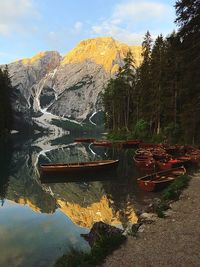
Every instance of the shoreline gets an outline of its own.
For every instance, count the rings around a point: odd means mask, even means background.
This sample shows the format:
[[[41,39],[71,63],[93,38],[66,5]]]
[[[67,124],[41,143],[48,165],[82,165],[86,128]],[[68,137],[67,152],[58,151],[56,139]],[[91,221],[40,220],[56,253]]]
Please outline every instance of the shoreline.
[[[170,209],[165,212],[166,216],[165,218],[154,218],[151,223],[145,223],[140,227],[136,236],[128,236],[126,243],[124,244],[117,250],[107,257],[101,267],[139,266],[141,267],[146,266],[151,267],[157,266],[199,266],[200,262],[200,252],[199,248],[200,234],[199,222],[200,214],[200,196],[199,192],[200,184],[200,170],[195,174],[193,174],[191,179],[187,188],[183,190],[178,201],[176,201],[170,204]]]

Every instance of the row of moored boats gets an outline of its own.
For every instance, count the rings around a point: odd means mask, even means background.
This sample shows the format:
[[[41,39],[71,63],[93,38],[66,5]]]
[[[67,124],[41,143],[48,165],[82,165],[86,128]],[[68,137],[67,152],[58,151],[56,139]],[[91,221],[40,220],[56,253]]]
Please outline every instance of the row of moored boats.
[[[163,188],[172,182],[178,177],[185,174],[187,169],[191,166],[196,165],[200,163],[200,150],[194,148],[190,146],[171,145],[151,144],[141,144],[139,149],[137,149],[133,158],[136,166],[141,170],[149,174],[137,179],[139,186],[143,189],[147,191],[155,191]]]
[[[200,150],[194,148],[190,146],[169,145],[157,144],[147,144],[137,140],[119,141],[112,142],[108,141],[98,141],[92,138],[80,138],[75,140],[75,142],[84,142],[91,143],[96,146],[102,146],[106,147],[117,146],[121,148],[133,148],[137,149],[133,158],[136,167],[147,174],[137,179],[139,187],[147,191],[153,191],[161,189],[173,181],[178,177],[186,173],[186,169],[192,165],[200,163]],[[118,166],[119,160],[99,160],[99,161],[68,163],[60,163],[42,164],[40,167],[41,177],[52,175],[71,175],[94,174],[105,171],[112,171]]]

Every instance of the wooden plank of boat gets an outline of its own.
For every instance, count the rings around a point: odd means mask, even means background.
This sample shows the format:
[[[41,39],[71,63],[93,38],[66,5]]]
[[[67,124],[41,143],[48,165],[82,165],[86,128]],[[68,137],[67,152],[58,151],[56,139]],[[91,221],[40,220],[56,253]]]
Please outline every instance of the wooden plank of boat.
[[[177,159],[164,160],[160,160],[156,161],[156,163],[160,170],[165,170],[181,166],[188,167],[190,167],[192,165],[192,161],[190,157],[182,156],[180,157],[175,158]]]
[[[182,166],[180,167],[171,169],[163,171],[153,173],[153,174],[146,175],[137,179],[138,184],[140,188],[146,191],[156,191],[161,189],[165,187],[175,180],[178,177],[186,173],[186,169]]]
[[[154,161],[153,157],[149,156],[137,155],[134,157],[133,158],[133,159],[135,163],[136,166],[141,169],[146,170],[152,171],[155,170],[155,159]]]
[[[103,140],[99,140],[101,141],[94,141],[93,144],[95,146],[100,146],[111,147],[112,146],[112,142],[108,141],[104,140],[106,141]]]
[[[182,165],[183,161],[182,161],[175,159],[171,159],[169,160],[160,160],[156,161],[156,163],[160,170],[166,170],[170,169],[174,167],[177,167]]]
[[[74,142],[81,143],[81,142],[86,143],[92,143],[97,139],[93,138],[76,138],[75,137]]]
[[[177,155],[181,153],[183,146],[177,145],[168,145],[164,146],[164,148],[166,151],[168,153],[172,155]]]
[[[58,163],[46,164],[42,164],[40,167],[40,171],[41,175],[56,174],[62,173],[67,174],[75,174],[90,173],[94,173],[100,171],[104,171],[116,168],[119,162],[119,160],[101,160],[97,161],[86,162],[68,163]]]
[[[195,149],[191,150],[191,151],[186,153],[185,156],[191,157],[190,158],[193,163],[194,163],[199,165],[200,163],[200,150],[199,149],[193,150]]]
[[[147,143],[142,143],[142,141],[139,145],[140,148],[148,148],[146,149],[151,148],[162,148],[162,145],[161,144]]]

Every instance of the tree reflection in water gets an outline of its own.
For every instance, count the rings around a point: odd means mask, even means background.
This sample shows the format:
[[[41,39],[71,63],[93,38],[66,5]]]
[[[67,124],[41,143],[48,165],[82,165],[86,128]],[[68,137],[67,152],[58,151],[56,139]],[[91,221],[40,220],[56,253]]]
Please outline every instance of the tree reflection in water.
[[[11,149],[11,143],[7,140],[8,141],[2,140],[0,140],[0,195],[1,205],[2,207],[5,201],[6,193],[8,188],[9,180],[9,167],[11,160],[11,154],[12,156]]]

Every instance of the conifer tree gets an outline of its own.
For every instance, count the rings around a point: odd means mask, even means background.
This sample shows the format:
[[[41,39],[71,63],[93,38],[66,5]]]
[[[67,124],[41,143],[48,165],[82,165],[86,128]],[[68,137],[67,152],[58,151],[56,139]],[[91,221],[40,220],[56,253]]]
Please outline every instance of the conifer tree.
[[[139,115],[138,117],[143,119],[149,123],[151,130],[152,119],[150,113],[149,114],[151,99],[151,91],[152,87],[151,78],[151,65],[150,67],[151,61],[152,38],[148,30],[145,35],[144,40],[142,44],[142,50],[143,62],[138,71],[137,86],[139,105],[139,112],[138,110]]]
[[[182,75],[183,90],[181,90],[181,104],[182,106],[181,119],[185,135],[186,141],[195,143],[200,141],[200,100],[200,59],[200,53],[199,55],[200,47],[200,0],[180,0],[176,2],[176,13],[177,17],[176,22],[180,28],[179,29],[178,35],[181,41],[180,50],[182,57],[183,66]]]
[[[8,73],[8,70],[7,65],[6,68],[2,71],[0,68],[0,132],[1,134],[7,132],[11,130],[12,126],[12,118],[11,99],[11,92],[12,88],[10,80]]]
[[[164,62],[165,56],[165,43],[162,35],[161,35],[156,38],[153,48],[152,47],[151,62],[150,66],[151,72],[151,79],[152,89],[151,91],[152,95],[151,108],[150,110],[152,114],[153,122],[153,132],[157,134],[160,134],[161,128],[161,114],[163,114],[163,104],[164,82],[164,76],[165,60]]]
[[[105,89],[103,96],[103,100],[105,112],[105,118],[106,126],[110,129],[119,131],[123,129],[129,131],[130,126],[134,119],[133,118],[135,98],[134,99],[135,85],[135,72],[136,74],[135,65],[131,51],[129,51],[124,61],[124,66],[120,67],[118,73],[115,78],[110,79]]]

